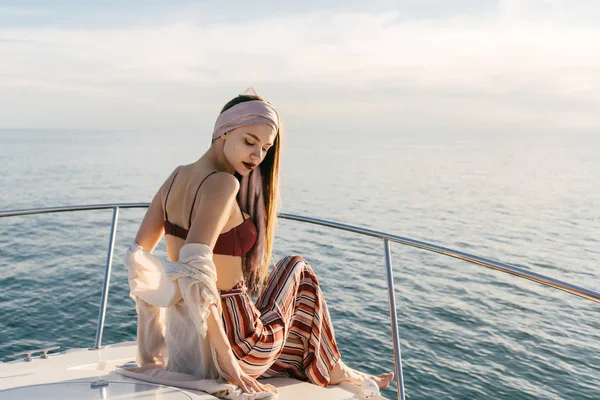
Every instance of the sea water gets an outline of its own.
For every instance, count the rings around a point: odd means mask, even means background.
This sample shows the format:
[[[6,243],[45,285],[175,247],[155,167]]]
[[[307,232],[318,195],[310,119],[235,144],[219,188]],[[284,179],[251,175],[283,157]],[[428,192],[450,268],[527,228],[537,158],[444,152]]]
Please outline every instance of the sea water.
[[[286,131],[281,168],[281,212],[325,219],[380,230],[491,258],[599,291],[600,237],[600,135],[443,133],[414,134],[324,131]],[[392,249],[399,330],[407,398],[421,399],[600,399],[600,316],[598,304],[466,262],[395,244]],[[0,218],[0,360],[9,361],[12,353],[58,344],[64,349],[93,346],[112,215],[111,210]],[[67,205],[149,201],[175,166],[195,161],[208,147],[210,135],[195,133],[112,132],[76,130],[0,130],[0,210]],[[383,241],[293,221],[279,220],[273,261],[289,254],[301,254],[314,268],[326,297],[343,357],[350,366],[372,374],[394,370]],[[128,296],[127,274],[121,260],[144,215],[144,209],[120,211],[103,344],[135,340],[136,324],[133,301]],[[395,383],[383,395],[395,397]],[[163,242],[155,253],[166,258]]]

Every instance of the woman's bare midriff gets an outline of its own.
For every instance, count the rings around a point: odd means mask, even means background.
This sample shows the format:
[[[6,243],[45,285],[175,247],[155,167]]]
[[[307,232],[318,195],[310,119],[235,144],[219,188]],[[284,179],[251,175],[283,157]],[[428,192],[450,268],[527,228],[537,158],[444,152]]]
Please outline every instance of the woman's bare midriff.
[[[203,177],[209,174],[211,171],[192,171],[192,165],[187,165],[182,167],[172,188],[168,200],[168,214],[170,222],[188,228],[189,215],[196,190],[202,179],[189,179],[196,176]],[[213,257],[217,272],[217,288],[221,290],[229,290],[238,283],[243,280],[242,261],[242,257],[225,255],[214,254]],[[180,248],[185,244],[185,240],[175,236],[165,235],[165,239],[167,254],[170,261],[178,261]],[[243,222],[244,218],[249,218],[248,214],[243,215],[239,207],[234,207],[231,216],[223,229],[222,233],[226,232],[239,225]],[[162,201],[163,206],[166,192],[164,190]]]

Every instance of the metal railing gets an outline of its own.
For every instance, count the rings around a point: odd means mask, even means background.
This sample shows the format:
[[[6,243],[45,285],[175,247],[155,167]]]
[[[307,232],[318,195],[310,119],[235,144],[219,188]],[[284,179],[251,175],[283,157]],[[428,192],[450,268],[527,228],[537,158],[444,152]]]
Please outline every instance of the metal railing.
[[[462,260],[526,279],[600,303],[600,293],[595,291],[511,265],[440,246],[378,231],[325,220],[300,216],[291,214],[282,213],[277,216],[282,219],[308,223],[376,238],[383,239],[388,289],[390,320],[394,353],[396,379],[398,390],[397,398],[405,400],[404,381],[403,376],[394,287],[391,253],[391,242],[398,243]],[[116,203],[112,204],[84,205],[16,210],[0,211],[0,217],[20,216],[50,213],[92,210],[113,209],[113,214],[99,313],[94,349],[101,348],[102,337],[106,312],[118,218],[120,209],[133,208],[147,208],[150,203]]]

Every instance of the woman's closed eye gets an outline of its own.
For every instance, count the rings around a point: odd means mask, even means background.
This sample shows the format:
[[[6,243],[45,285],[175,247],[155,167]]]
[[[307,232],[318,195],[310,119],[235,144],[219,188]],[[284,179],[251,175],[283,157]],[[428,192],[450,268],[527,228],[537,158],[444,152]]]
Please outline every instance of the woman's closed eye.
[[[257,143],[254,143],[250,141],[247,139],[245,139],[245,143],[249,146],[253,146]],[[269,150],[270,146],[265,147],[267,148],[263,148],[263,152],[264,150],[265,152]]]

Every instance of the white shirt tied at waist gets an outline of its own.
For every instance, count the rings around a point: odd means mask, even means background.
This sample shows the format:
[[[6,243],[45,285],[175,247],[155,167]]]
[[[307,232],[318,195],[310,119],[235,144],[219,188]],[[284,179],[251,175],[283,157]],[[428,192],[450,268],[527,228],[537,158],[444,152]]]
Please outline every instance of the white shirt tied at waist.
[[[224,374],[217,364],[216,352],[207,337],[207,321],[210,305],[214,304],[221,313],[221,304],[219,292],[216,286],[217,275],[210,247],[199,243],[188,243],[181,248],[178,262],[163,262],[134,243],[127,252],[124,262],[129,271],[130,296],[135,300],[138,317],[137,339],[138,345],[137,362],[138,368],[119,368],[117,372],[126,376],[155,383],[203,391],[220,398],[231,399],[276,399],[278,394],[269,392],[244,394],[239,387],[226,383]]]

